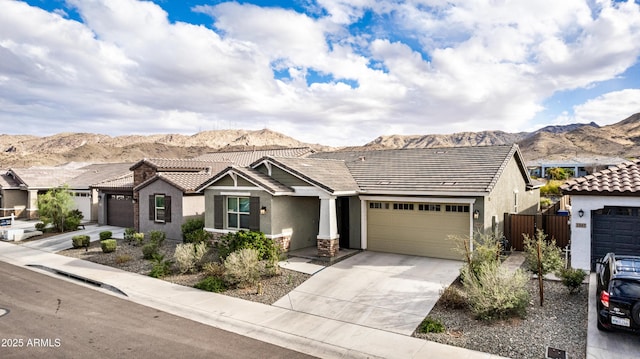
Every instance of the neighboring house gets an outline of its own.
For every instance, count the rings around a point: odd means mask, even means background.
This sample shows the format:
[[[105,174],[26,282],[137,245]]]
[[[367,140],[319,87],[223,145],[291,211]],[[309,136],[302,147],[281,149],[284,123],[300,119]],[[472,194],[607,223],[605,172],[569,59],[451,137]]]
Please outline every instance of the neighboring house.
[[[501,220],[505,212],[535,214],[539,206],[539,189],[532,184],[518,146],[507,146],[326,152],[312,154],[306,158],[265,157],[251,164],[249,168],[229,167],[199,188],[206,196],[205,226],[208,231],[221,234],[242,229],[259,230],[291,250],[316,246],[320,256],[334,256],[340,247],[455,259],[459,258],[454,242],[446,240],[449,235],[472,237],[474,229],[502,231]]]
[[[133,179],[133,172],[129,172],[117,177],[101,181],[91,186],[93,190],[98,191],[98,211],[97,220],[99,225],[109,225],[130,228],[134,228]]]
[[[38,195],[44,194],[51,189],[66,185],[68,186],[74,202],[73,209],[77,209],[82,212],[86,221],[97,221],[97,193],[91,190],[91,184],[104,178],[128,171],[129,164],[112,163],[108,164],[80,164],[72,163],[64,166],[50,167],[10,168],[1,177],[0,184],[2,188],[2,208],[11,209],[18,217],[32,219],[37,218],[37,209]]]
[[[300,147],[298,148],[284,148],[264,150],[238,151],[223,151],[204,154],[194,158],[194,160],[199,160],[215,162],[228,162],[232,163],[236,166],[245,167],[265,156],[285,157],[298,158],[305,157],[316,152],[308,147]]]
[[[574,179],[565,183],[561,188],[564,195],[569,195],[571,204],[571,267],[588,270],[592,269],[596,260],[609,252],[614,252],[620,254],[640,254],[640,162],[628,162],[584,177]]]
[[[580,158],[561,160],[556,160],[542,159],[528,162],[528,167],[530,175],[536,177],[546,177],[546,170],[553,168],[561,168],[570,170],[574,173],[573,177],[582,177],[597,171],[603,169],[618,165],[627,161],[626,159],[615,157],[594,157],[590,158],[580,157]]]

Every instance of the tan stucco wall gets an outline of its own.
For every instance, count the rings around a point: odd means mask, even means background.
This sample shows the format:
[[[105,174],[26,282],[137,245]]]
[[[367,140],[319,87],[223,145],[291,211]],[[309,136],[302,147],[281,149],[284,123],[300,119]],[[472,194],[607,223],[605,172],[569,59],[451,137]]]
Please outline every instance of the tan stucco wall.
[[[16,217],[19,217],[27,215],[25,211],[28,205],[28,195],[27,191],[21,190],[3,190],[3,199],[2,204],[3,208],[15,208],[15,213]]]
[[[277,215],[272,218],[272,227],[274,232],[291,231],[291,250],[309,247],[316,246],[319,226],[320,206],[320,200],[316,197],[273,197],[273,204],[274,211]]]

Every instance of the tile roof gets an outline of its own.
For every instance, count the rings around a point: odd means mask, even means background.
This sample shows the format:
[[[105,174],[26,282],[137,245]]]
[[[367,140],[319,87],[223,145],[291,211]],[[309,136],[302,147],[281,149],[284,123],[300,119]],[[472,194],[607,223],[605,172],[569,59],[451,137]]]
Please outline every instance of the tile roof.
[[[267,159],[272,163],[305,180],[326,190],[331,193],[336,192],[354,192],[359,190],[359,187],[343,160],[326,159],[318,158],[298,158],[276,157],[266,157],[255,162],[252,167]]]
[[[68,183],[72,188],[80,188],[85,187],[87,188],[93,185],[108,179],[120,178],[130,173],[131,163],[99,163],[97,164],[93,164],[87,165],[78,169],[78,170],[85,171],[80,175],[70,180]]]
[[[206,169],[211,166],[212,163],[217,161],[194,159],[177,159],[155,158],[145,158],[130,166],[130,170],[134,170],[145,163],[158,171],[176,171],[183,172],[187,171],[198,172]]]
[[[134,182],[134,176],[132,172],[131,172],[119,177],[109,179],[96,183],[90,186],[99,189],[124,190],[132,190]]]
[[[571,180],[562,185],[561,189],[564,194],[579,195],[623,195],[640,196],[640,161],[629,162],[616,166],[582,177]]]
[[[22,184],[23,182],[29,189],[46,189],[58,187],[68,183],[85,172],[84,170],[76,169],[74,170],[65,168],[49,167],[33,167],[31,168],[11,168],[8,172],[13,174],[15,180]]]
[[[179,171],[159,172],[148,180],[140,184],[133,189],[137,191],[155,181],[161,179],[179,189],[185,193],[194,193],[202,184],[207,182],[229,166],[229,163],[219,162],[205,162],[209,165],[204,170],[197,172],[185,171],[181,172]]]
[[[204,154],[195,158],[195,159],[202,160],[222,162],[230,162],[237,166],[245,167],[259,159],[266,156],[291,157],[303,157],[315,152],[312,148],[304,147],[300,148],[287,148],[266,150],[244,151],[218,152]]]
[[[316,153],[309,156],[314,159],[334,159],[343,160],[363,193],[414,193],[418,192],[455,193],[486,193],[491,191],[511,158],[515,155],[523,175],[531,186],[532,184],[520,153],[518,146],[514,145],[459,147],[357,151],[341,151]]]

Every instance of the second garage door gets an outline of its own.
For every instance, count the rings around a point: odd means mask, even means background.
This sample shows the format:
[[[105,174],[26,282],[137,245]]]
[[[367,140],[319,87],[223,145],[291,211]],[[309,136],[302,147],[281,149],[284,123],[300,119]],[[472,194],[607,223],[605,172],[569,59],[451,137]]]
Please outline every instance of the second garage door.
[[[593,269],[596,260],[603,257],[606,253],[613,252],[618,254],[633,255],[640,255],[640,208],[632,207],[606,207],[603,209],[593,212],[592,216],[593,226],[591,244],[591,261]]]
[[[450,234],[468,238],[470,231],[470,206],[466,204],[428,203],[374,202],[368,202],[367,223],[367,246],[369,250],[383,252],[461,260],[460,254],[455,250],[456,242],[447,239]]]

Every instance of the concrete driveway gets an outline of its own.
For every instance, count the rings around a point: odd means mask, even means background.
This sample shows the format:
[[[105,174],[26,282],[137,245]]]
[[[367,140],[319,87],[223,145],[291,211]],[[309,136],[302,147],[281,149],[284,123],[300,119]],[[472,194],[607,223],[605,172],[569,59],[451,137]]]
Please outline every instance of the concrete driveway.
[[[634,359],[639,357],[640,349],[640,336],[631,333],[621,332],[605,332],[597,330],[596,303],[595,305],[596,295],[596,282],[595,273],[591,273],[589,284],[588,332],[587,339],[587,359],[607,359],[611,358],[622,359]]]
[[[442,288],[448,286],[458,277],[462,262],[449,260],[364,251],[318,272],[286,296],[274,303],[275,306],[337,320],[406,335],[411,335],[438,300]]]

